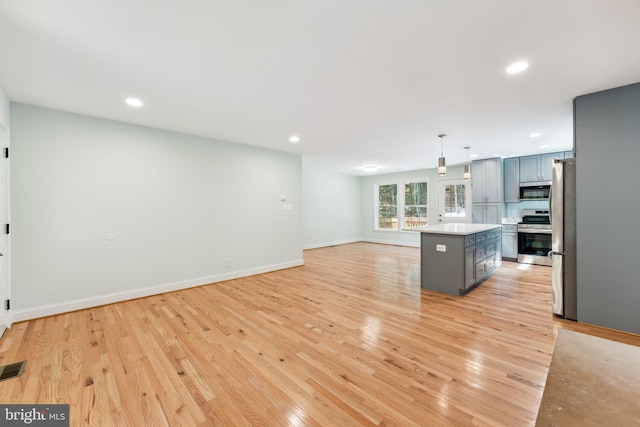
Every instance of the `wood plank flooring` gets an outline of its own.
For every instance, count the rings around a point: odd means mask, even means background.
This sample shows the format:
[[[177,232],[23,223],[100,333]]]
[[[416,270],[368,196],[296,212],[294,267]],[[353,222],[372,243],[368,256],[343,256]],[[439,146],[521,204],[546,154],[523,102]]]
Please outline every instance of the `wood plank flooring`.
[[[640,346],[640,337],[554,318],[551,313],[550,268],[505,262],[493,276],[464,297],[455,297],[419,289],[419,248],[357,243],[305,251],[306,266],[15,324],[0,341],[0,365],[28,359],[23,376],[0,383],[0,403],[70,403],[71,426],[325,426],[392,425],[529,426],[534,425],[558,329],[564,328]]]

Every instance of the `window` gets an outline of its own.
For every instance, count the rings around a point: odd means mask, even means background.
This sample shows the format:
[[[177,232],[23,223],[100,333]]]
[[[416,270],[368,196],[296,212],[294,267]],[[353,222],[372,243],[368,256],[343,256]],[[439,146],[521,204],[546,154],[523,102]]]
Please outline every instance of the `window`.
[[[397,215],[398,211],[397,200],[397,184],[390,184],[386,185],[378,185],[378,217],[377,229],[397,229]]]
[[[428,209],[427,205],[428,197],[428,184],[426,180],[418,180],[414,181],[377,185],[376,229],[381,230],[398,230],[404,228],[412,228],[427,225],[427,219]],[[398,194],[398,189],[404,189],[404,196]]]
[[[404,184],[405,190],[404,217],[403,228],[413,228],[427,225],[427,182],[413,182]]]

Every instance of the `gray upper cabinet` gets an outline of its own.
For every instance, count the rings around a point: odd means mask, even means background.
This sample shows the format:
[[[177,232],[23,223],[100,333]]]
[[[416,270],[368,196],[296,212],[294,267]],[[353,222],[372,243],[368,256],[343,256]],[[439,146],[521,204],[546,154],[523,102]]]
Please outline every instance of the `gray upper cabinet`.
[[[473,182],[472,191],[473,203],[502,203],[502,158],[491,158],[472,162],[471,173]]]
[[[558,152],[554,153],[544,154],[540,155],[540,167],[541,181],[551,181],[552,179],[553,159],[564,159],[564,152]]]
[[[472,219],[474,223],[493,224],[500,224],[502,217],[503,177],[502,170],[502,158],[491,158],[486,160],[473,161],[471,169],[472,179],[472,199],[473,203],[472,212]]]
[[[531,182],[550,181],[553,161],[553,159],[562,159],[566,156],[562,151],[557,153],[549,153],[545,154],[520,157],[519,168],[520,182]]]
[[[540,155],[535,155],[533,156],[528,156],[520,157],[520,177],[519,182],[530,182],[541,181],[540,176]]]
[[[504,177],[504,202],[509,203],[515,203],[520,201],[519,197],[520,165],[520,158],[516,157],[504,159],[503,167]]]

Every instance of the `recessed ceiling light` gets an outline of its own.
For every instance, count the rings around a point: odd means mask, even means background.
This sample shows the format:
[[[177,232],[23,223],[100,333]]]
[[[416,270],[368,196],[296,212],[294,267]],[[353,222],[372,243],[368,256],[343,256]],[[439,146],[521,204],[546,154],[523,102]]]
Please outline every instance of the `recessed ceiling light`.
[[[514,74],[519,73],[527,69],[529,65],[528,62],[522,61],[521,62],[517,62],[512,64],[507,67],[506,72],[510,74]]]
[[[136,107],[140,107],[144,105],[143,101],[137,98],[135,98],[129,97],[131,98],[127,98],[125,101],[129,106]]]
[[[376,165],[367,165],[363,167],[364,172],[375,172],[379,170],[379,167]]]
[[[540,145],[539,147],[540,149],[544,149],[549,147],[549,145],[545,145],[547,144],[543,145]]]
[[[293,135],[289,137],[289,141],[292,143],[298,143],[300,140],[299,136],[295,135]]]
[[[533,138],[537,138],[537,137],[541,136],[541,133],[539,132],[534,132],[529,134],[529,137]]]
[[[480,156],[477,154],[471,154],[470,157],[472,158],[476,158]]]

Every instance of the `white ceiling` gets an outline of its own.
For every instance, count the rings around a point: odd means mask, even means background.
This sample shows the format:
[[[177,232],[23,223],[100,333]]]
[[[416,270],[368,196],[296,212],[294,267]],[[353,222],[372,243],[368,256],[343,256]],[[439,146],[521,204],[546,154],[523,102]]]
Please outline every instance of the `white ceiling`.
[[[361,176],[364,164],[380,164],[380,173],[436,168],[440,150],[439,133],[446,133],[444,152],[448,165],[465,162],[464,145],[481,158],[566,150],[572,148],[572,99],[576,96],[640,81],[640,0],[295,0],[106,0],[0,0],[0,86],[11,101],[36,105],[213,138],[304,154],[305,167]],[[517,60],[528,60],[530,68],[517,76],[504,73],[507,65]],[[146,103],[140,110],[123,104],[126,96],[137,96]],[[302,139],[295,145],[287,140],[293,133]],[[534,131],[543,133],[538,139],[527,136]]]

